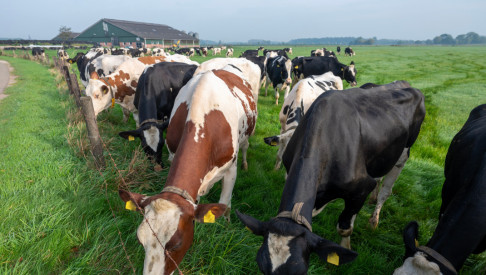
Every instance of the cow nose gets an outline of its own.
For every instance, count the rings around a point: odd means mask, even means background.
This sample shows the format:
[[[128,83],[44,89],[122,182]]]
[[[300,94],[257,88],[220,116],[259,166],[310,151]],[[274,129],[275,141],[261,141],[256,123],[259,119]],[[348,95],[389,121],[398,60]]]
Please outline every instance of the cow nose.
[[[352,87],[353,87],[357,85],[357,82],[355,81],[350,84]]]
[[[286,84],[291,84],[292,80],[291,78],[287,78],[286,80]]]

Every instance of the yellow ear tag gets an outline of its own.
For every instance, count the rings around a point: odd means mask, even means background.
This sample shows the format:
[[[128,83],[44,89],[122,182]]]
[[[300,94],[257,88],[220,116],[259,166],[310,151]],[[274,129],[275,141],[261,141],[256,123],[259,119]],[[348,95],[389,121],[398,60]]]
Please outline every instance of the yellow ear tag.
[[[419,245],[419,243],[417,239],[415,239],[415,246],[418,247]]]
[[[296,69],[297,69],[300,67],[298,66],[293,67]]]
[[[278,143],[275,141],[271,141],[271,144],[272,146],[276,146]]]
[[[112,98],[112,101],[111,108],[114,108],[115,104],[115,98]]]
[[[339,256],[334,252],[330,254],[328,254],[327,258],[327,262],[337,266],[339,266]]]
[[[126,208],[128,210],[135,211],[136,209],[136,205],[130,200],[129,199],[126,203],[125,209]]]
[[[341,68],[341,71],[344,71],[344,68]]]
[[[215,221],[215,217],[213,213],[209,210],[204,217],[204,223],[214,223]]]
[[[277,65],[277,67],[280,67],[280,65]]]
[[[128,138],[129,141],[133,141],[136,139],[131,135],[129,135]]]

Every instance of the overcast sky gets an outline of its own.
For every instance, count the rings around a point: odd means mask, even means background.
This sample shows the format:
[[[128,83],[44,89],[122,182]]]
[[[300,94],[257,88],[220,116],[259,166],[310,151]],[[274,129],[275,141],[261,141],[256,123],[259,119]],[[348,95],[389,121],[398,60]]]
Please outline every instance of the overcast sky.
[[[51,39],[57,35],[61,26],[70,27],[73,32],[81,32],[102,18],[116,19],[169,25],[175,29],[199,33],[200,39],[228,42],[246,42],[250,39],[261,39],[284,42],[299,38],[346,37],[357,37],[387,39],[426,40],[444,33],[450,34],[454,37],[472,31],[486,36],[486,0],[334,0],[330,1],[316,0],[241,0],[237,1],[225,0],[178,0],[164,1],[148,0],[144,1],[122,0],[5,0],[0,6],[0,38]]]

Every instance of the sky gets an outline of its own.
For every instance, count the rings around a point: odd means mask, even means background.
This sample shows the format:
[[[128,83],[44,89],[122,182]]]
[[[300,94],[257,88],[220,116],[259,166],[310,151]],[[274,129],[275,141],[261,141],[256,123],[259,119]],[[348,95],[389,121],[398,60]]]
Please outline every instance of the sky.
[[[330,1],[316,0],[241,0],[237,1],[225,0],[177,0],[165,1],[147,0],[143,1],[123,0],[41,0],[2,0],[0,12],[0,38],[44,39],[49,40],[57,35],[61,26],[69,27],[74,32],[81,32],[103,18],[162,24],[168,25],[179,30],[197,32],[200,39],[227,42],[246,42],[251,39],[261,39],[282,42],[300,38],[343,37],[356,37],[385,39],[428,40],[445,33],[455,36],[473,31],[481,35],[486,35],[486,0],[334,0]]]

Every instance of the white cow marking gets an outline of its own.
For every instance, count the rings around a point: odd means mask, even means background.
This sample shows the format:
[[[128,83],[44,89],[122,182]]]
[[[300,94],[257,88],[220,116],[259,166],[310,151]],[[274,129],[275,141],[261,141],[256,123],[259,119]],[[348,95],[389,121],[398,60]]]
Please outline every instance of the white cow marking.
[[[291,255],[289,246],[289,242],[295,237],[293,236],[281,236],[273,233],[269,233],[268,242],[268,248],[272,265],[272,273],[279,267],[286,262]]]
[[[144,130],[143,132],[147,145],[155,152],[157,152],[157,149],[160,139],[159,131],[157,127],[151,126],[148,130]]]
[[[395,270],[393,274],[396,275],[438,275],[442,274],[439,267],[436,263],[430,262],[426,259],[424,254],[421,252],[417,252],[414,257],[410,257],[405,260],[403,265]]]

